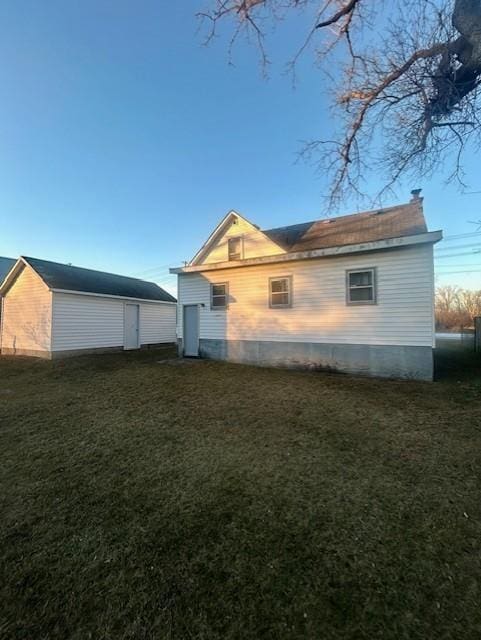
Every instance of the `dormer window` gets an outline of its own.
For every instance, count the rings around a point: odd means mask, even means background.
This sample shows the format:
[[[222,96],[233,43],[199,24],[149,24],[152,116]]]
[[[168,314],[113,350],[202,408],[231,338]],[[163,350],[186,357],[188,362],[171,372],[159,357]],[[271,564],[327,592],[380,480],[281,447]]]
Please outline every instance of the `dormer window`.
[[[228,238],[228,260],[231,261],[242,260],[242,239],[239,237]]]

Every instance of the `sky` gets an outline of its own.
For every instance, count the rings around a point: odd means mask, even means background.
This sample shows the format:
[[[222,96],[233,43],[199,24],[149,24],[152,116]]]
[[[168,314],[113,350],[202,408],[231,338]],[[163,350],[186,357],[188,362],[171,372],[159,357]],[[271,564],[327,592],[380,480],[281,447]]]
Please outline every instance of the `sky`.
[[[26,255],[153,280],[175,293],[175,277],[168,274],[168,268],[191,258],[227,211],[234,208],[264,229],[325,217],[326,179],[297,157],[303,141],[324,136],[332,127],[325,81],[308,54],[301,63],[295,89],[284,69],[305,27],[300,19],[286,20],[268,41],[272,65],[267,79],[261,74],[256,50],[245,41],[238,42],[229,65],[227,33],[205,47],[196,14],[207,2],[188,0],[173,3],[162,0],[84,0],[80,2],[21,0],[2,0],[0,8],[0,256]],[[442,229],[447,239],[436,248],[436,283],[481,288],[481,235],[470,221],[481,220],[481,177],[479,158],[473,151],[466,158],[467,193],[444,183],[445,176],[398,187],[397,195],[385,205],[408,201],[411,188],[423,187],[425,213],[430,230]],[[357,205],[347,202],[340,213],[353,213]],[[374,191],[379,185],[373,176],[365,189]]]

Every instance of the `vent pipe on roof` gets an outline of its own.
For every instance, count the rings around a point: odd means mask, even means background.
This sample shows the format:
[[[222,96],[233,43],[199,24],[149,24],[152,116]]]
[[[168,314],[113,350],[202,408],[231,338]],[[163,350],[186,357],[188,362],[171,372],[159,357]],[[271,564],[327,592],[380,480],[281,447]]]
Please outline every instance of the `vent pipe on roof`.
[[[420,200],[421,198],[420,196],[422,189],[413,189],[411,192],[412,197],[411,200],[412,202]]]

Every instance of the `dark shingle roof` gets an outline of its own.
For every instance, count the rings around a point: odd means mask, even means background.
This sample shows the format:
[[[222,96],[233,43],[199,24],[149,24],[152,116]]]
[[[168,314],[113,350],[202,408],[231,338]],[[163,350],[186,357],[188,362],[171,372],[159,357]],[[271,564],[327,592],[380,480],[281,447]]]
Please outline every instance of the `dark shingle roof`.
[[[266,235],[288,252],[306,251],[316,249],[355,244],[426,233],[427,229],[420,201],[415,201],[407,204],[371,211],[299,224],[262,231]]]
[[[117,296],[169,302],[175,302],[176,299],[156,284],[138,279],[124,276],[67,265],[29,257],[24,257],[25,261],[36,271],[49,288]]]
[[[0,257],[0,284],[5,278],[8,273],[16,263],[16,260],[14,259],[4,257]]]

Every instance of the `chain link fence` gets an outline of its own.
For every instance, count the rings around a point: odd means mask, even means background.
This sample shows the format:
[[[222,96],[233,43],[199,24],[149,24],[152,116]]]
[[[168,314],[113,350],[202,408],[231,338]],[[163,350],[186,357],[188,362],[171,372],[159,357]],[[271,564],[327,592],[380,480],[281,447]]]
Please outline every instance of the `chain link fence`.
[[[446,332],[436,332],[436,348],[450,349],[474,351],[477,343],[476,332],[474,327],[461,327],[459,331],[450,333]],[[478,333],[478,337],[481,331],[481,327]]]

